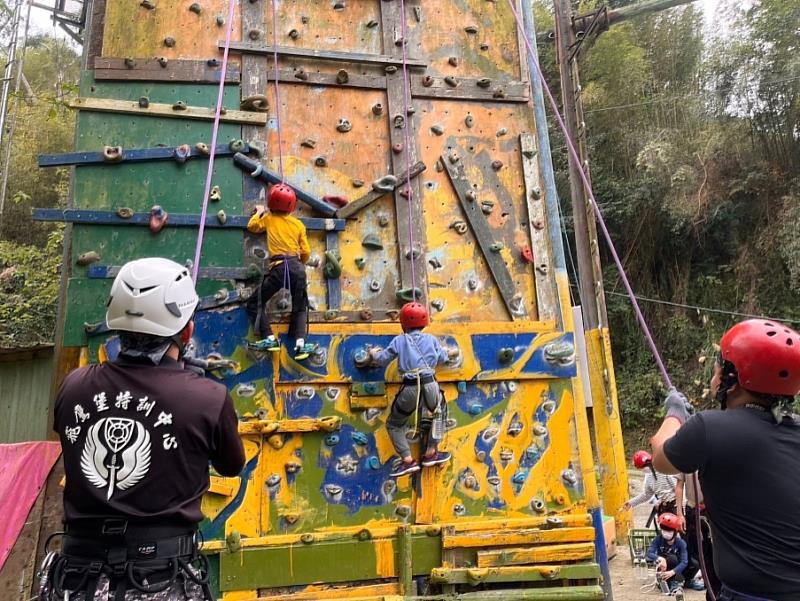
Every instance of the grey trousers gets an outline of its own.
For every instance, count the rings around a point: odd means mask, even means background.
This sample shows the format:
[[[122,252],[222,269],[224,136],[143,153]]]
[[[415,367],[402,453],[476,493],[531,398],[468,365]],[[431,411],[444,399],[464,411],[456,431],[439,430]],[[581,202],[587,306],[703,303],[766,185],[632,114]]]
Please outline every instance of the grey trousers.
[[[410,445],[406,435],[409,429],[408,423],[417,409],[417,383],[411,383],[402,385],[392,404],[386,424],[388,434],[397,453],[404,459],[411,457]],[[419,413],[419,426],[421,438],[427,447],[434,447],[439,441],[430,438],[431,424],[434,412],[442,400],[442,396],[438,382],[434,381],[424,384],[420,392]]]

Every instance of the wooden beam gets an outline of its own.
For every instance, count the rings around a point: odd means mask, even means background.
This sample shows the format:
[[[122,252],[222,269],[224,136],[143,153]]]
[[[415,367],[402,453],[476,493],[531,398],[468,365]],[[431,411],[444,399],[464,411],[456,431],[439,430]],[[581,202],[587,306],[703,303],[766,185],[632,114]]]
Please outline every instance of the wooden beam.
[[[94,57],[94,76],[96,80],[164,81],[173,82],[204,83],[219,83],[221,75],[221,64],[211,64],[207,61],[201,60],[170,60],[165,62],[161,59],[101,57]],[[226,72],[226,83],[237,84],[240,80],[240,69],[238,65],[229,63]]]
[[[396,56],[368,54],[362,53],[284,47],[278,46],[277,51],[280,58],[300,58],[342,62],[351,64],[356,63],[383,66],[393,65],[398,67],[403,65],[402,57]],[[231,42],[230,50],[236,52],[272,56],[275,51],[275,46],[246,42]],[[409,68],[422,69],[427,67],[426,63],[417,59],[407,58],[406,63]],[[224,41],[220,40],[219,47],[224,49]]]
[[[509,589],[463,593],[458,595],[458,601],[564,601],[603,601],[606,597],[604,591],[599,585],[587,586],[580,585],[567,587],[523,589]]]
[[[279,69],[278,77],[279,83],[291,83],[303,85],[336,87],[345,88],[380,89],[386,89],[386,79],[384,75],[368,75],[357,73],[349,73],[347,82],[341,83],[338,81],[336,73],[330,73],[310,71],[306,71],[303,79],[296,77],[297,71],[294,69]],[[270,69],[265,74],[264,78],[270,81],[274,81],[274,70]],[[257,55],[249,55],[245,54],[244,57]]]
[[[550,562],[561,562],[594,559],[594,543],[574,543],[542,546],[526,548],[522,547],[493,550],[482,550],[477,552],[477,567],[485,567],[504,566]]]
[[[259,420],[240,422],[238,428],[240,434],[257,434],[266,435],[274,433],[280,433],[325,432],[331,432],[337,430],[340,426],[341,418],[332,416],[318,418],[305,418],[282,420]]]
[[[500,532],[470,533],[447,535],[442,535],[442,548],[450,548],[495,547],[509,545],[530,545],[543,543],[586,542],[594,540],[595,534],[593,527],[577,527],[579,528],[531,529],[507,530]]]
[[[105,159],[102,152],[78,152],[55,154],[44,154],[38,156],[38,167],[47,167],[68,165],[103,164],[113,166],[121,163],[157,160],[175,160],[175,147],[153,147],[155,148],[123,149],[122,158],[118,160],[110,162]],[[231,149],[229,144],[218,144],[215,151],[215,156],[230,156],[236,153]],[[190,147],[189,158],[204,158],[208,156],[195,147]],[[250,148],[246,143],[243,152],[249,152]]]
[[[601,575],[600,566],[594,562],[584,564],[517,566],[486,568],[435,568],[431,573],[431,582],[438,584],[468,584],[474,586],[485,583],[530,582],[537,582],[559,580],[580,580],[599,579]]]
[[[79,97],[71,100],[67,103],[70,108],[81,110],[125,114],[133,114],[152,117],[162,117],[197,120],[215,120],[215,108],[189,106],[181,110],[176,110],[171,104],[161,103],[149,103],[147,108],[140,107],[138,101],[130,101],[100,98]],[[219,120],[225,123],[238,123],[260,125],[267,125],[267,113],[235,110],[226,110]]]
[[[350,218],[389,192],[371,190],[362,196],[346,205],[342,208],[336,211],[336,216],[340,218]],[[410,173],[412,179],[423,173],[426,169],[426,165],[420,161],[411,166]],[[404,184],[408,181],[407,174],[404,170],[398,177],[398,187]]]
[[[457,78],[455,87],[445,82],[443,78],[437,77],[429,79],[421,75],[410,75],[411,95],[415,98],[433,98],[488,102],[527,103],[529,99],[529,84],[523,81],[515,80],[499,80],[486,87],[477,85],[484,78],[471,77]]]

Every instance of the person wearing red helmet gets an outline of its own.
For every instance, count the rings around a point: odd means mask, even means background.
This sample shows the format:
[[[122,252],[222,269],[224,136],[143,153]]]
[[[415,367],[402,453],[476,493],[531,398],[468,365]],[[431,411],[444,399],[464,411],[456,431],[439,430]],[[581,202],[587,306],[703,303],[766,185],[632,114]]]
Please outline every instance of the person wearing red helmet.
[[[678,533],[680,526],[679,518],[674,513],[665,513],[659,516],[658,521],[660,532],[652,541],[645,555],[645,559],[650,562],[654,562],[661,579],[667,583],[671,594],[681,590],[684,581],[683,573],[690,564],[686,543]]]
[[[656,472],[652,467],[652,459],[649,453],[640,450],[634,453],[633,460],[634,465],[637,469],[646,470],[642,493],[633,497],[624,504],[624,509],[628,510],[641,504],[655,497],[656,503],[651,518],[655,515],[660,515],[666,513],[674,513],[676,509],[676,498],[675,494],[676,482],[676,477]],[[648,526],[652,523],[648,520]]]
[[[418,411],[422,445],[426,448],[421,464],[424,468],[445,463],[450,460],[450,454],[438,450],[446,409],[444,396],[435,377],[435,366],[457,357],[458,350],[446,351],[437,338],[421,331],[429,325],[429,315],[425,306],[417,302],[409,302],[401,308],[399,318],[404,334],[394,337],[385,350],[375,347],[369,350],[373,365],[384,366],[397,357],[399,371],[402,377],[402,384],[392,404],[387,422],[387,430],[393,445],[401,460],[390,475],[394,478],[420,471],[420,465],[412,456],[406,434],[410,417]]]
[[[691,417],[691,406],[682,394],[672,388],[665,402],[667,416],[652,441],[655,468],[668,473],[698,473],[714,542],[714,567],[721,582],[720,601],[786,601],[800,599],[800,480],[794,476],[800,472],[800,421],[792,412],[793,397],[800,392],[800,333],[772,320],[752,319],[735,325],[723,335],[710,389],[722,409],[701,412]]]
[[[251,233],[266,233],[267,249],[269,256],[269,269],[258,290],[247,302],[247,312],[258,340],[248,345],[258,350],[279,351],[280,345],[271,328],[268,313],[263,310],[271,298],[282,288],[288,288],[292,298],[292,308],[288,338],[294,341],[294,356],[296,360],[306,359],[314,345],[306,344],[308,301],[305,265],[311,254],[304,223],[290,214],[295,210],[297,202],[295,192],[289,185],[283,183],[272,186],[269,192],[267,205],[269,212],[261,205],[256,205],[246,228]]]

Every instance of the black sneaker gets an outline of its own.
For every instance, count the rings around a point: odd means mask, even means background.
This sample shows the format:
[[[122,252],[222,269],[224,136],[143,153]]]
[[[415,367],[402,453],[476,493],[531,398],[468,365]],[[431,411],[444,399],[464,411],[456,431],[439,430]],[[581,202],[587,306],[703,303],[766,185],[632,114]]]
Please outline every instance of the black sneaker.
[[[420,470],[420,466],[417,461],[413,460],[409,463],[404,462],[400,462],[397,467],[395,467],[389,475],[390,477],[395,478],[410,474],[416,472]]]
[[[446,452],[437,452],[436,454],[430,457],[423,457],[421,464],[424,467],[429,467],[438,465],[449,462],[451,458],[451,454]]]

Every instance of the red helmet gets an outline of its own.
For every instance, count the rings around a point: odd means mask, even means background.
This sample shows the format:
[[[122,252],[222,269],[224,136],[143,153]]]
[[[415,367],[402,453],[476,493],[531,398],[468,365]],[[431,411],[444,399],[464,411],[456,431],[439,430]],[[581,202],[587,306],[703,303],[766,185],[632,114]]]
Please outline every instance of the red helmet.
[[[297,202],[295,191],[288,184],[282,183],[273,186],[269,192],[267,205],[270,211],[276,211],[290,213],[295,210]]]
[[[400,311],[399,317],[401,325],[404,331],[412,329],[423,328],[429,325],[429,316],[426,307],[420,303],[414,302],[409,302],[404,305]]]
[[[639,450],[634,453],[633,458],[633,462],[634,466],[638,469],[642,469],[652,464],[652,459],[651,455],[647,452],[643,450]]]
[[[658,519],[658,523],[660,527],[676,531],[680,530],[681,526],[679,518],[675,514],[671,513],[662,513]]]
[[[735,325],[724,334],[720,343],[722,359],[733,364],[737,370],[739,384],[745,389],[758,393],[786,396],[796,396],[800,391],[800,334],[793,330],[779,323],[762,319],[750,319]]]

